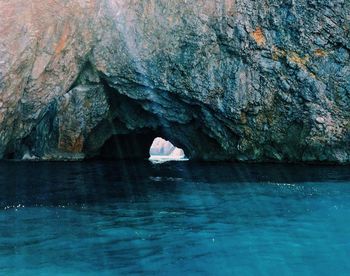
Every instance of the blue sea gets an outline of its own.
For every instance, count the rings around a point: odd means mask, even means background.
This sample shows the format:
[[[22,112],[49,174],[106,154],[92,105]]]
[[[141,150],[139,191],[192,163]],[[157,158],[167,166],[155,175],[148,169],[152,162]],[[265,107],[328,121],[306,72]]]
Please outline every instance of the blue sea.
[[[221,163],[171,162],[163,164],[152,164],[147,161],[93,161],[82,163],[40,163],[4,162],[0,164],[0,275],[7,275],[332,275],[350,275],[350,167],[264,164],[266,165]]]

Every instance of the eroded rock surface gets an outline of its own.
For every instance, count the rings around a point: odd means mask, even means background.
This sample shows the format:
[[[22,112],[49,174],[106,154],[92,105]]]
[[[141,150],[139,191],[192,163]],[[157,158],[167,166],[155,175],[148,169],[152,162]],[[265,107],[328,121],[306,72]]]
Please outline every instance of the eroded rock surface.
[[[121,157],[144,157],[155,137],[160,136],[170,140],[185,150],[189,157],[214,160],[272,161],[350,162],[350,2],[345,0],[326,1],[317,0],[284,1],[220,0],[175,1],[160,0],[46,1],[2,0],[0,6],[0,155],[4,158],[18,158],[34,156],[40,159],[80,159],[98,156]]]

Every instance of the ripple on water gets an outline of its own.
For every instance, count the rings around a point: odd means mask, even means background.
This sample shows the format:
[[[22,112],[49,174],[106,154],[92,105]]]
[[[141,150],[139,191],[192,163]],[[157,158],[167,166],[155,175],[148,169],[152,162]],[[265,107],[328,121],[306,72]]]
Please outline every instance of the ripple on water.
[[[70,274],[108,274],[207,275],[278,275],[345,275],[349,271],[350,229],[348,219],[350,215],[350,179],[349,170],[336,167],[270,166],[194,163],[153,165],[146,163],[133,163],[127,164],[92,162],[93,163],[55,164],[38,163],[34,166],[21,164],[5,163],[0,167],[0,273],[5,275]]]

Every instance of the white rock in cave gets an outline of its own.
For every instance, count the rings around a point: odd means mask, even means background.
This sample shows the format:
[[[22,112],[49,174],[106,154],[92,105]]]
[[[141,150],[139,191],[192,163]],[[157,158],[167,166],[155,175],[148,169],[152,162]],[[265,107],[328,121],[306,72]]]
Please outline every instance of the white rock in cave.
[[[182,160],[187,160],[184,151],[181,149],[176,147],[170,142],[162,138],[158,137],[153,141],[153,142],[150,149],[150,160],[155,161],[159,160],[160,161]]]

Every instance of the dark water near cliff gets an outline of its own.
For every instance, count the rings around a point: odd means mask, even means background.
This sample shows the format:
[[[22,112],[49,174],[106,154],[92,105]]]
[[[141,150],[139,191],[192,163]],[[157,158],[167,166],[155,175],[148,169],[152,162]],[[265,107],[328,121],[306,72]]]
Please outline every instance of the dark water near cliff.
[[[285,166],[277,165],[247,165],[199,163],[171,163],[160,165],[152,165],[147,162],[37,163],[11,163],[0,163],[0,275],[72,275],[76,274],[91,275],[320,275],[348,275],[350,268],[350,167]]]

